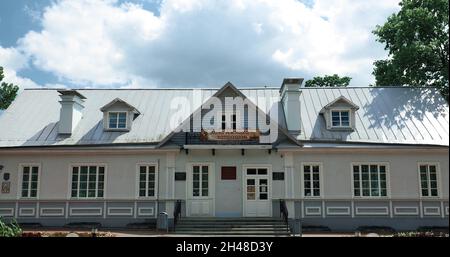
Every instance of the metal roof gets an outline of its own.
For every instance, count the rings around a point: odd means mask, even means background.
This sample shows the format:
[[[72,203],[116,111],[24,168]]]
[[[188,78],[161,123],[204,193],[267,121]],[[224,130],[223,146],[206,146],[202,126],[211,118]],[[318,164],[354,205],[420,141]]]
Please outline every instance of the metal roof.
[[[193,100],[194,90],[200,90],[203,103],[219,89],[77,89],[79,93],[86,97],[84,104],[83,117],[70,137],[58,135],[57,130],[60,108],[59,95],[56,89],[28,89],[21,92],[13,103],[0,117],[0,147],[55,145],[94,145],[117,143],[158,143],[171,132],[170,121],[176,110],[170,109],[170,103],[176,97],[186,97]],[[449,110],[448,105],[437,90],[429,88],[409,88],[403,87],[381,88],[374,87],[356,88],[301,88],[301,133],[297,136],[298,140],[315,142],[362,143],[429,145],[449,146]],[[355,131],[331,131],[326,129],[324,117],[319,113],[322,108],[340,96],[345,97],[360,107],[355,113]],[[103,114],[99,109],[118,97],[142,112],[133,122],[131,131],[125,132],[103,131]],[[268,111],[273,104],[280,105],[279,88],[248,88],[239,90],[262,109]],[[198,104],[191,108],[191,112],[198,108]],[[280,125],[285,126],[283,117]],[[267,103],[261,107],[262,101]],[[186,113],[184,119],[191,113]]]

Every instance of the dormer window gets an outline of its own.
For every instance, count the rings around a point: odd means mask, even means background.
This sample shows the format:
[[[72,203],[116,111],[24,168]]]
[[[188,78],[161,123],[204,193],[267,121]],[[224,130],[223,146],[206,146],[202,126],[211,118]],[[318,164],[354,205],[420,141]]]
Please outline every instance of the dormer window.
[[[350,131],[355,129],[355,116],[356,112],[359,108],[358,106],[343,96],[340,96],[322,108],[320,112],[325,119],[327,129],[332,130],[350,130]]]
[[[127,112],[109,112],[108,115],[108,128],[111,129],[123,129],[127,128]]]
[[[350,111],[348,110],[333,110],[332,109],[331,114],[332,127],[343,128],[350,127]]]
[[[103,124],[104,130],[108,131],[121,132],[126,132],[131,130],[132,124],[135,119],[141,114],[136,108],[122,100],[118,98],[116,98],[101,108],[101,110],[103,113]]]

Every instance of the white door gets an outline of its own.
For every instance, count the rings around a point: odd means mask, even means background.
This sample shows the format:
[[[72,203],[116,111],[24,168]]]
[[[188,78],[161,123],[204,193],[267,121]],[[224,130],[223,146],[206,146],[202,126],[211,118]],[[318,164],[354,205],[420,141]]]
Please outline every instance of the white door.
[[[271,216],[271,209],[272,207],[270,197],[271,193],[269,172],[269,168],[245,168],[244,193],[244,212],[245,216],[250,217],[267,217]]]
[[[189,168],[188,190],[187,197],[188,195],[187,204],[187,212],[188,216],[213,216],[213,204],[214,195],[212,186],[213,184],[213,174],[212,165],[204,164],[191,164]]]

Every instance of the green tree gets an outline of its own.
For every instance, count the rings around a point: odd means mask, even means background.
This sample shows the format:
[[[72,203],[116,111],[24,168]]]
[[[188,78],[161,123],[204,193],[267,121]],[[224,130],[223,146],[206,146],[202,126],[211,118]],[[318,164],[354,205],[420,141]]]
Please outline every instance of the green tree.
[[[3,71],[3,67],[0,66],[0,83],[1,81],[0,90],[0,109],[4,109],[8,108],[8,107],[15,98],[17,94],[19,87],[10,83],[2,82],[3,78],[4,78]]]
[[[314,77],[313,79],[306,81],[305,86],[306,87],[344,87],[348,86],[351,80],[351,77],[340,77],[336,74],[332,75],[326,75],[323,77]]]
[[[379,60],[375,61],[373,74],[375,77],[377,86],[398,86],[403,85],[417,87],[429,86],[438,88],[443,96],[448,102],[449,90],[449,5],[448,0],[402,0],[399,5],[401,6],[401,10],[397,13],[390,16],[385,24],[381,26],[378,25],[373,32],[377,37],[377,41],[385,44],[385,48],[389,53],[387,60]]]

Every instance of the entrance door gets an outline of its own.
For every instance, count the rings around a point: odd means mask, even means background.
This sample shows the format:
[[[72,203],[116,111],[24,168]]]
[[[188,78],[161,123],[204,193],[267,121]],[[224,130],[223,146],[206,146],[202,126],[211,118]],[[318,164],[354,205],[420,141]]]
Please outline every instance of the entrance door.
[[[187,195],[188,196],[187,203],[187,212],[188,216],[212,216],[214,212],[213,213],[214,204],[213,200],[214,198],[213,185],[213,181],[214,176],[212,168],[212,165],[206,164],[191,164],[189,168],[189,176],[187,190],[188,190]]]
[[[267,217],[271,216],[271,209],[272,207],[270,197],[271,193],[270,182],[269,169],[266,167],[250,168],[245,168],[244,193],[244,212],[245,216],[250,217]]]

